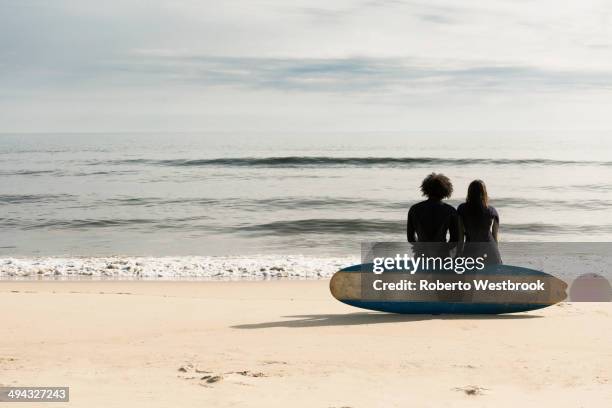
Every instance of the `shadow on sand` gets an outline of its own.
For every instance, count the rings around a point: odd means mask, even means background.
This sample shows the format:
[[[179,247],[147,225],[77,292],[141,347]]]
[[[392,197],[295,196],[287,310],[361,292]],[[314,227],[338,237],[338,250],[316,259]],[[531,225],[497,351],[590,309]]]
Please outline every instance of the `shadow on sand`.
[[[526,319],[540,318],[542,316],[525,314],[493,315],[406,315],[370,312],[364,313],[334,314],[321,314],[281,316],[292,320],[283,320],[250,324],[246,324],[231,326],[232,328],[241,329],[259,329],[280,327],[293,328],[321,327],[326,326],[345,326],[390,323],[409,322],[432,320],[503,320]]]

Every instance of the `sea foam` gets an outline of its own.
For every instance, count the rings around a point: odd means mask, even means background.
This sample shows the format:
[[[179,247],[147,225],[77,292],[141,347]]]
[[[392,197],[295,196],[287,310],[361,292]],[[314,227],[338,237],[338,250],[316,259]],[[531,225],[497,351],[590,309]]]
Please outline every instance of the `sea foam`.
[[[185,257],[41,257],[31,258],[8,257],[0,258],[0,279],[12,279],[67,279],[91,278],[106,279],[195,279],[218,280],[255,280],[280,278],[309,279],[329,278],[339,269],[359,263],[359,259],[355,257],[313,257],[298,255],[256,255],[252,256],[230,257],[191,256]]]

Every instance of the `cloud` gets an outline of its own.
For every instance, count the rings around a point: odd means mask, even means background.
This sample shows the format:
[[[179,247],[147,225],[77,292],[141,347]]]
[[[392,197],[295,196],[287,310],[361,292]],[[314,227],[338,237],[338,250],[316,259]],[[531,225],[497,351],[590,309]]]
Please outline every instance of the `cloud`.
[[[280,58],[226,57],[199,55],[184,55],[158,50],[154,51],[139,51],[129,59],[116,62],[112,67],[125,73],[129,72],[135,76],[149,75],[159,80],[183,82],[208,87],[227,86],[241,88],[292,91],[298,92],[396,94],[434,92],[556,92],[588,90],[612,90],[612,73],[589,70],[553,70],[530,66],[497,64],[493,63],[476,65],[471,62],[426,61],[407,58],[370,58],[366,57],[344,58]]]
[[[281,121],[291,128],[298,122],[307,131],[309,127],[380,128],[439,127],[441,114],[456,120],[448,126],[497,128],[522,123],[542,127],[611,127],[612,41],[608,24],[612,9],[608,3],[571,2],[560,8],[555,0],[524,1],[488,0],[339,0],[332,2],[321,0],[230,0],[222,2],[207,0],[109,0],[99,3],[76,0],[25,0],[0,2],[0,129],[108,129],[173,127],[222,128],[240,125],[244,128],[278,128]]]
[[[366,0],[364,1],[352,1],[347,4],[330,3],[320,6],[309,5],[305,7],[297,8],[285,8],[284,11],[290,14],[301,14],[310,19],[313,23],[326,24],[332,23],[337,24],[341,21],[351,18],[367,15],[373,13],[401,13],[407,18],[417,19],[436,24],[453,24],[458,16],[463,15],[471,11],[466,9],[444,4],[437,4],[433,2],[422,2],[406,0]],[[472,14],[477,10],[471,10]]]

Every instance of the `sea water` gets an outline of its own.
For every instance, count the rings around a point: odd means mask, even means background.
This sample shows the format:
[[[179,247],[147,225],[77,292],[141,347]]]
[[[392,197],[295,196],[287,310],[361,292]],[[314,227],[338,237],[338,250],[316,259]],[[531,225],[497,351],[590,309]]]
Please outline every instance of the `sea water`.
[[[152,276],[163,275],[163,270],[172,270],[173,276],[181,275],[182,264],[210,265],[208,269],[185,267],[183,275],[210,275],[231,269],[226,262],[251,262],[247,272],[228,273],[232,276],[262,275],[275,259],[283,270],[321,270],[325,275],[340,259],[358,259],[362,241],[405,241],[405,219],[409,206],[422,199],[419,189],[420,182],[430,172],[442,172],[452,179],[455,189],[449,203],[456,206],[464,200],[468,184],[475,178],[486,182],[491,202],[501,215],[500,240],[505,241],[611,241],[612,235],[612,142],[608,134],[596,133],[575,134],[536,132],[513,133],[493,132],[442,132],[361,132],[346,134],[302,133],[298,132],[231,134],[222,132],[91,134],[0,134],[0,254],[3,273],[16,270],[60,275],[71,268],[46,267],[58,257],[71,264],[91,257],[90,273],[125,260],[137,270],[136,262],[153,266],[139,269]],[[209,262],[222,262],[214,269]],[[97,263],[106,258],[103,268]]]

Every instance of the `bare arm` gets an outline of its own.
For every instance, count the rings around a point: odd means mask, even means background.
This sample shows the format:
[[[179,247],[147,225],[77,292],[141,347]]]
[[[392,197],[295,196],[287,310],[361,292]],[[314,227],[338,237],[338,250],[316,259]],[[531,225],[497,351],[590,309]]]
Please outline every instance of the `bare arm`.
[[[499,219],[497,218],[496,217],[493,221],[492,230],[492,234],[495,241],[498,242],[499,223]]]
[[[465,236],[465,232],[464,225],[460,216],[458,218],[458,237],[457,252],[459,255],[463,251],[463,247]]]
[[[455,211],[451,217],[451,218],[449,226],[449,239],[450,247],[451,249],[457,246],[459,242],[459,234],[460,236],[459,227],[459,219],[458,215]]]
[[[408,242],[412,243],[416,242],[416,233],[414,225],[412,213],[412,209],[408,212],[407,223],[407,238]]]

